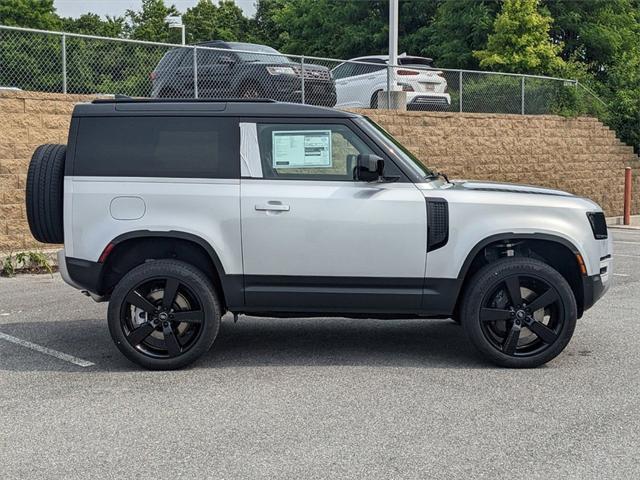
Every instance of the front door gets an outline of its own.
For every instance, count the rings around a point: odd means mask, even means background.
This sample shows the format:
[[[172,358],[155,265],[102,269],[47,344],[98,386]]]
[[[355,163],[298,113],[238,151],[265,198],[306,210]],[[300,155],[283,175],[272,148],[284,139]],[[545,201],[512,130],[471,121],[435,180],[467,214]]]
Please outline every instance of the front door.
[[[424,196],[413,184],[406,180],[398,168],[387,160],[384,174],[401,176],[399,181],[391,183],[370,183],[352,180],[356,157],[360,153],[383,154],[348,122],[318,123],[241,123],[244,177],[241,181],[241,215],[245,294],[245,301],[249,310],[277,310],[295,312],[346,312],[381,313],[416,312],[420,310],[426,257],[426,212]]]

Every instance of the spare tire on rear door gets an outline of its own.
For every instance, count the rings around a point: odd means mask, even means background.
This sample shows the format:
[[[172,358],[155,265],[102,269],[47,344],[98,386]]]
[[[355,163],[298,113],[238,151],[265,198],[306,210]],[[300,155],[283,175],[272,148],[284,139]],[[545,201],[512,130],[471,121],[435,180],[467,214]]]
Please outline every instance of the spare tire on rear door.
[[[38,147],[33,154],[28,171],[26,186],[26,208],[28,221],[31,232],[35,239],[44,243],[63,243],[64,239],[63,228],[63,189],[66,146],[57,144],[46,144]]]

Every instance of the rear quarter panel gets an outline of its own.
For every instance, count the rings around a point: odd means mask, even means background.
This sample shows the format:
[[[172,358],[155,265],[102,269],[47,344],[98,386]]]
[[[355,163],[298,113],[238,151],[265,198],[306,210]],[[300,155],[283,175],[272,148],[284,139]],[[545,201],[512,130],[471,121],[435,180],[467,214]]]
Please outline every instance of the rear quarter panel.
[[[109,242],[120,235],[130,232],[144,230],[159,232],[176,231],[195,235],[208,242],[218,255],[226,274],[242,274],[240,223],[240,180],[224,179],[145,178],[111,177],[65,177],[65,248],[67,256],[96,262]],[[135,219],[116,219],[112,213],[112,200],[121,197],[141,198],[144,203],[143,216]]]

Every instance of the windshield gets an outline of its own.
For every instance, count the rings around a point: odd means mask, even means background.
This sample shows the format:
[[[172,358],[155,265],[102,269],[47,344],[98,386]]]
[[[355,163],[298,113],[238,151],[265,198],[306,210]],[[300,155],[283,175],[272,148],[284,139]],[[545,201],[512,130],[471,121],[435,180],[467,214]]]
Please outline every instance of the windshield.
[[[290,59],[271,47],[249,43],[233,42],[228,42],[228,44],[234,52],[242,61],[258,63],[293,63]],[[236,50],[240,50],[253,53],[236,52]]]
[[[420,160],[414,155],[387,131],[367,116],[364,116],[355,120],[371,135],[382,142],[387,149],[394,155],[402,159],[407,166],[411,167],[416,174],[424,178],[430,177],[436,175],[430,169],[420,162]]]

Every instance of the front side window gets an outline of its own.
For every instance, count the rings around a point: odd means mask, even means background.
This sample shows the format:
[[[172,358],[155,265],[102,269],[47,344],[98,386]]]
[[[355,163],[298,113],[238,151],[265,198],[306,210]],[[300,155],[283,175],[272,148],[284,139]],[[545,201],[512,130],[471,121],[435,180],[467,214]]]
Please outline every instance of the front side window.
[[[233,119],[206,117],[135,117],[124,116],[120,117],[80,117],[74,163],[74,174],[80,176],[105,176],[203,178],[239,178],[239,135],[237,123]]]
[[[375,154],[347,125],[335,124],[286,124],[257,124],[257,133],[263,177],[270,179],[326,180],[353,181],[353,170],[356,166],[357,154]]]
[[[405,165],[412,169],[416,175],[422,178],[427,178],[433,176],[434,172],[421,162],[418,158],[381,126],[368,117],[364,116],[355,120],[369,135],[375,139],[379,145],[383,145],[389,154],[401,158]]]

